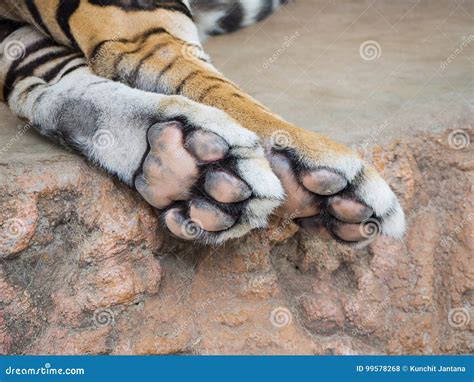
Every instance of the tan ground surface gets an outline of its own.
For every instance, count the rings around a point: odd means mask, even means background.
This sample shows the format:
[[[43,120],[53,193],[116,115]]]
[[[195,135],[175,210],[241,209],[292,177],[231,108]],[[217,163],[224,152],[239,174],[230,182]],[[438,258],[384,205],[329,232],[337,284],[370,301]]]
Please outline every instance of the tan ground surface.
[[[375,128],[382,125],[387,126],[379,140],[411,134],[415,131],[440,131],[453,125],[460,118],[470,119],[474,97],[474,1],[421,1],[417,0],[403,1],[378,0],[360,1],[301,0],[293,2],[265,21],[238,33],[209,40],[207,48],[218,68],[245,89],[290,121],[309,129],[322,132],[347,144],[365,140]],[[452,53],[456,56],[447,65],[443,64]],[[360,45],[368,47],[364,54],[360,54]],[[273,62],[268,61],[276,55]]]
[[[233,35],[210,40],[206,45],[218,68],[259,99],[298,125],[323,132],[361,150],[379,167],[402,200],[410,230],[402,243],[380,238],[367,249],[356,252],[309,237],[284,222],[275,222],[272,228],[214,250],[179,243],[160,231],[153,213],[135,194],[72,154],[50,144],[31,131],[21,134],[21,124],[3,108],[0,116],[0,353],[314,353],[318,354],[389,353],[400,354],[465,353],[474,352],[474,260],[473,159],[474,89],[474,1],[310,1],[298,0],[263,23]],[[369,41],[375,49],[375,58],[359,47]]]

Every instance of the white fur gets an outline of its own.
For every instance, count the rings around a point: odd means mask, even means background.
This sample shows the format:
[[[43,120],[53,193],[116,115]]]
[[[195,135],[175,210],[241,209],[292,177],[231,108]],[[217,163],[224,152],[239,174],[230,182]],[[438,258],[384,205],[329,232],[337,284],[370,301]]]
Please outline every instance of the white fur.
[[[255,23],[257,17],[259,13],[262,8],[262,0],[242,0],[240,2],[244,10],[244,18],[242,24],[242,26],[247,26],[252,24]]]
[[[145,92],[96,76],[86,67],[80,68],[61,78],[61,74],[76,63],[83,63],[84,59],[77,59],[68,64],[50,83],[45,83],[41,78],[34,75],[17,81],[10,95],[9,104],[12,110],[19,116],[30,120],[43,135],[58,136],[57,131],[64,123],[64,115],[69,118],[60,135],[76,143],[84,155],[104,168],[109,172],[117,175],[125,182],[131,185],[135,174],[147,149],[147,136],[150,120],[171,120],[175,118],[185,118],[197,128],[217,134],[227,142],[230,148],[229,154],[237,159],[237,173],[252,189],[253,196],[244,209],[239,221],[228,230],[218,233],[207,233],[203,239],[206,243],[220,243],[230,238],[239,237],[254,228],[263,227],[271,213],[282,201],[284,194],[281,184],[270,168],[256,134],[242,127],[223,111],[197,103],[181,96],[169,96]],[[32,43],[30,34],[22,34],[25,43]],[[28,92],[23,91],[33,84],[41,84]],[[2,67],[10,64],[1,60]]]
[[[405,219],[403,211],[395,195],[389,186],[375,170],[363,162],[359,157],[352,153],[343,155],[336,153],[324,152],[324,155],[320,156],[316,159],[304,157],[301,162],[309,168],[326,167],[332,169],[341,174],[351,183],[359,176],[362,176],[362,182],[355,188],[355,195],[367,205],[373,209],[381,224],[381,233],[388,236],[396,238],[401,238],[405,231]]]
[[[234,227],[222,232],[204,235],[203,240],[208,243],[219,244],[231,238],[236,238],[248,233],[251,229],[264,227],[267,223],[269,216],[281,203],[284,197],[284,190],[279,180],[271,169],[269,164],[264,155],[264,150],[259,144],[259,140],[256,134],[243,128],[229,116],[220,110],[194,102],[180,96],[172,96],[163,99],[161,105],[163,115],[168,119],[179,116],[185,115],[189,122],[203,130],[212,132],[223,138],[230,146],[229,155],[237,158],[237,173],[251,188],[253,195],[252,199],[247,203],[240,220]]]
[[[65,71],[84,59],[76,59],[70,63],[48,84],[36,76],[28,77],[16,83],[9,100],[10,107],[16,114],[33,122],[43,134],[53,135],[58,126],[55,119],[65,101],[77,102],[77,115],[72,117],[79,121],[98,110],[97,126],[91,126],[91,132],[84,131],[73,137],[83,149],[85,155],[112,173],[117,174],[125,183],[132,184],[134,175],[147,148],[146,134],[150,117],[156,115],[163,119],[172,119],[176,117],[185,117],[196,127],[218,134],[230,145],[230,154],[238,158],[237,165],[238,174],[252,189],[253,197],[247,204],[239,223],[227,231],[206,236],[209,243],[219,243],[228,239],[241,236],[253,228],[264,227],[271,212],[280,204],[285,194],[280,182],[268,165],[256,134],[242,127],[223,111],[194,102],[182,96],[166,96],[134,89],[93,75],[88,68],[81,68],[58,80]],[[393,192],[380,176],[353,154],[342,155],[338,153],[331,154],[323,149],[318,158],[300,158],[309,167],[329,167],[344,175],[350,183],[363,173],[362,180],[355,191],[356,196],[372,208],[381,221],[382,234],[398,238],[403,235],[405,228],[404,214]],[[30,44],[42,37],[30,28],[22,28],[9,36],[0,48],[9,41],[18,40]],[[93,132],[97,128],[97,132],[105,132],[111,140],[111,144],[104,147],[97,147]],[[180,31],[182,38],[193,41],[197,40],[197,34],[192,29]],[[4,76],[12,62],[1,55],[0,75]],[[244,6],[250,18],[257,12],[256,2],[250,2]],[[24,65],[48,51],[52,51],[56,48],[47,48],[26,58]],[[23,90],[36,83],[42,84],[24,96]]]
[[[388,236],[399,239],[403,238],[406,228],[406,222],[404,213],[398,201],[395,201],[393,208],[393,213],[387,217],[383,218],[382,227],[381,233]]]
[[[225,33],[226,32],[219,27],[220,20],[227,15],[232,6],[235,6],[236,0],[230,0],[228,1],[222,0],[213,7],[208,7],[201,9],[199,6],[193,7],[193,3],[191,0],[191,6],[194,12],[195,19],[201,41],[205,41],[210,33],[215,32]],[[266,4],[265,0],[240,0],[239,2],[243,12],[243,18],[240,26],[245,27],[254,24],[257,20],[259,13]],[[280,6],[279,0],[273,0],[272,7],[273,10]]]
[[[400,239],[405,231],[405,219],[403,211],[395,195],[388,185],[374,169],[366,166],[364,169],[363,183],[355,190],[356,195],[369,206],[373,209],[375,213],[381,220],[381,233],[388,236]]]
[[[225,11],[218,9],[217,10],[207,11],[209,12],[198,13],[196,16],[196,23],[201,41],[204,42],[207,38],[210,32],[216,29],[216,25],[217,26],[220,19],[225,16]]]
[[[53,116],[57,115],[62,101],[71,99],[86,104],[90,102],[101,114],[96,126],[90,126],[102,134],[105,140],[110,140],[109,144],[102,145],[96,143],[100,136],[86,133],[73,138],[84,147],[84,154],[110,172],[118,175],[125,182],[131,185],[133,176],[147,148],[146,137],[147,126],[145,116],[140,120],[137,116],[148,103],[151,111],[150,97],[146,97],[144,92],[134,90],[120,84],[108,81],[95,86],[93,91],[85,91],[91,83],[105,80],[91,74],[88,68],[81,68],[70,74],[54,85],[45,85],[36,88],[26,97],[19,99],[22,90],[32,83],[42,81],[36,77],[30,77],[18,83],[11,95],[9,105],[16,114],[33,122],[42,134],[53,135],[57,127]],[[85,107],[84,113],[95,112]],[[76,115],[78,120],[83,119],[85,115]],[[49,96],[42,96],[46,91]]]

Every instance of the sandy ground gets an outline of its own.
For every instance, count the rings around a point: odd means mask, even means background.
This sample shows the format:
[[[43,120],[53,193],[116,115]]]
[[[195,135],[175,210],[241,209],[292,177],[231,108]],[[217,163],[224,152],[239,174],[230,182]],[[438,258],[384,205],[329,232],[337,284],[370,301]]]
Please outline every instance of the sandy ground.
[[[346,1],[342,3],[328,0],[299,0],[290,4],[262,23],[235,34],[212,39],[207,44],[207,49],[219,69],[261,101],[290,121],[308,129],[322,132],[345,143],[357,143],[368,138],[379,126],[385,126],[379,138],[398,137],[414,131],[432,131],[451,126],[457,118],[468,118],[474,104],[474,1]],[[444,64],[452,53],[456,57],[449,63]]]

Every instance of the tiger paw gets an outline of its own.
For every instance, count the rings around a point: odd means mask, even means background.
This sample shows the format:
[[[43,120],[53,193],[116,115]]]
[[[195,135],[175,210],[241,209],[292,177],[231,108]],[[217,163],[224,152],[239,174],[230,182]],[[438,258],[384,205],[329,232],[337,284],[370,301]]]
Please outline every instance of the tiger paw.
[[[164,224],[172,234],[185,240],[192,240],[207,244],[218,244],[232,238],[240,237],[252,229],[265,226],[271,213],[282,201],[284,194],[281,184],[271,169],[255,134],[240,127],[222,112],[213,109],[211,114],[192,113],[186,118],[155,124],[148,130],[148,141],[150,150],[144,162],[142,172],[135,178],[135,187],[147,202],[161,211]]]
[[[394,193],[376,170],[363,161],[350,149],[318,135],[304,131],[304,144],[298,144],[299,136],[294,139],[286,132],[284,136],[285,145],[278,144],[278,139],[266,139],[267,156],[275,173],[281,181],[286,192],[286,201],[276,210],[277,215],[289,217],[309,232],[324,236],[330,236],[340,242],[351,244],[367,243],[380,234],[401,239],[405,230],[405,220],[403,211]]]

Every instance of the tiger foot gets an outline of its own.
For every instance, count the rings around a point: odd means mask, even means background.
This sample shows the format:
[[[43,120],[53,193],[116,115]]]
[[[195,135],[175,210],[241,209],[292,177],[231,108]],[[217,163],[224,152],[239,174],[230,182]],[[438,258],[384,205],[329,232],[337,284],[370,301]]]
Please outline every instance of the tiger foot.
[[[241,236],[254,228],[264,227],[272,211],[281,203],[284,193],[278,178],[274,175],[264,155],[263,149],[259,144],[256,135],[238,126],[226,117],[216,118],[216,114],[202,117],[204,122],[187,120],[182,122],[176,121],[155,124],[148,130],[148,139],[150,150],[144,162],[142,172],[135,180],[135,187],[148,203],[162,211],[162,220],[171,233],[182,239],[198,241],[207,244],[217,244],[229,239]]]
[[[323,236],[330,236],[343,243],[352,244],[369,242],[380,233],[395,238],[402,238],[405,228],[404,214],[396,197],[387,184],[375,170],[364,162],[348,148],[315,135],[314,146],[306,139],[307,145],[300,149],[294,145],[283,147],[267,142],[267,156],[275,173],[281,181],[286,192],[286,201],[277,209],[276,214],[292,219],[307,231]]]

